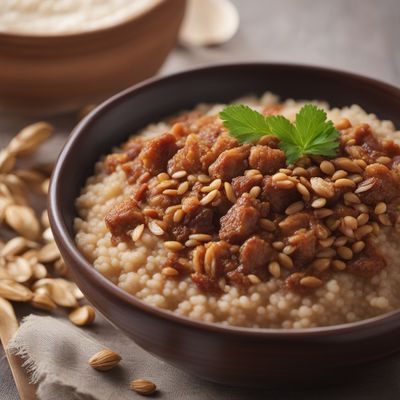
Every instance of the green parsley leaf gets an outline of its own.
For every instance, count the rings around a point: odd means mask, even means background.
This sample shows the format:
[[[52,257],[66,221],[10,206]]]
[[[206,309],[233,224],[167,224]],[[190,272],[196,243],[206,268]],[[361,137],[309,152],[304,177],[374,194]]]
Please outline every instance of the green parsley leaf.
[[[288,164],[293,163],[304,155],[318,155],[332,157],[336,155],[339,144],[339,133],[334,127],[332,121],[327,120],[326,112],[311,104],[305,104],[298,113],[294,124],[284,117],[280,115],[266,117],[254,110],[244,105],[231,105],[224,108],[220,115],[224,125],[229,131],[230,135],[234,137],[241,143],[256,141],[265,135],[272,134],[280,139],[280,148],[285,152]]]

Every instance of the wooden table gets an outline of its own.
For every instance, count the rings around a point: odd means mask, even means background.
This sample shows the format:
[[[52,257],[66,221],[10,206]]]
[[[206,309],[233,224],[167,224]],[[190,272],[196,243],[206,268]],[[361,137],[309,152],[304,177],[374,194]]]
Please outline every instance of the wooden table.
[[[233,40],[220,47],[189,49],[178,47],[171,55],[161,72],[165,74],[200,65],[237,61],[272,61],[305,63],[345,69],[374,77],[400,86],[400,0],[243,0],[233,0],[238,5],[241,16],[241,25],[240,30]],[[292,387],[251,393],[251,398],[288,399],[339,399],[366,400],[379,399],[388,400],[400,398],[400,356],[396,356],[373,365],[365,371],[363,378],[352,379],[340,385],[318,388],[317,381],[314,388],[302,389]],[[68,133],[77,121],[77,116],[71,114],[50,119],[58,133],[41,152],[41,160],[46,161],[54,159]],[[38,119],[15,117],[0,114],[0,147],[6,143],[10,137],[25,125]],[[0,399],[6,400],[18,399],[6,361],[3,357],[0,361]],[[250,393],[241,391],[234,393],[230,391],[227,399],[247,399]],[[220,398],[225,398],[223,390]]]

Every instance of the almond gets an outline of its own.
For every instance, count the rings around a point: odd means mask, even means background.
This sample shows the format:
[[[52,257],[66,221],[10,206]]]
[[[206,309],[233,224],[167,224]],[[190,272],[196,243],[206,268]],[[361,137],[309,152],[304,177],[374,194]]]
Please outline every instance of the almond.
[[[119,363],[121,359],[120,355],[113,351],[109,349],[105,349],[96,353],[90,358],[88,362],[91,367],[99,371],[107,371],[113,368]]]

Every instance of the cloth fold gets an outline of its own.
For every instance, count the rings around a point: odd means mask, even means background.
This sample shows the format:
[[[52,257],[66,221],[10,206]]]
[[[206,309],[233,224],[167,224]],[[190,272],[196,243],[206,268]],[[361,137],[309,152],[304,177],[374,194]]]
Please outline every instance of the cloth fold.
[[[209,384],[191,377],[155,358],[143,350],[121,333],[117,331],[100,318],[92,327],[83,329],[76,327],[69,322],[58,318],[30,315],[24,319],[21,326],[9,346],[10,350],[23,358],[25,367],[34,383],[38,383],[38,398],[42,400],[62,400],[81,399],[107,400],[111,399],[130,400],[143,397],[129,390],[129,382],[133,379],[151,379],[159,389],[158,397],[165,399],[217,399],[221,393],[216,385]],[[100,372],[95,370],[88,365],[88,359],[94,354],[103,348],[109,348],[119,353],[123,359],[119,365],[109,372]],[[207,391],[203,385],[210,386]]]

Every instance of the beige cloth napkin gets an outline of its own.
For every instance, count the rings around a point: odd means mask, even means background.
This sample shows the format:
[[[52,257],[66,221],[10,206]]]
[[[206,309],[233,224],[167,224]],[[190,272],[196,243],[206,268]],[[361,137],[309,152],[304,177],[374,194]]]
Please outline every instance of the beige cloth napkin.
[[[76,327],[67,320],[53,317],[31,315],[26,317],[9,346],[12,351],[25,359],[25,366],[31,375],[32,382],[38,383],[38,396],[40,400],[69,400],[73,399],[118,400],[144,399],[129,389],[129,382],[133,379],[144,378],[152,380],[160,388],[156,398],[169,399],[211,400],[224,398],[229,399],[248,399],[249,390],[229,388],[209,383],[187,375],[150,355],[110,325],[100,316],[93,326],[85,329]],[[91,355],[104,348],[107,347],[117,352],[123,357],[119,366],[108,372],[99,372],[91,368],[87,362]]]

